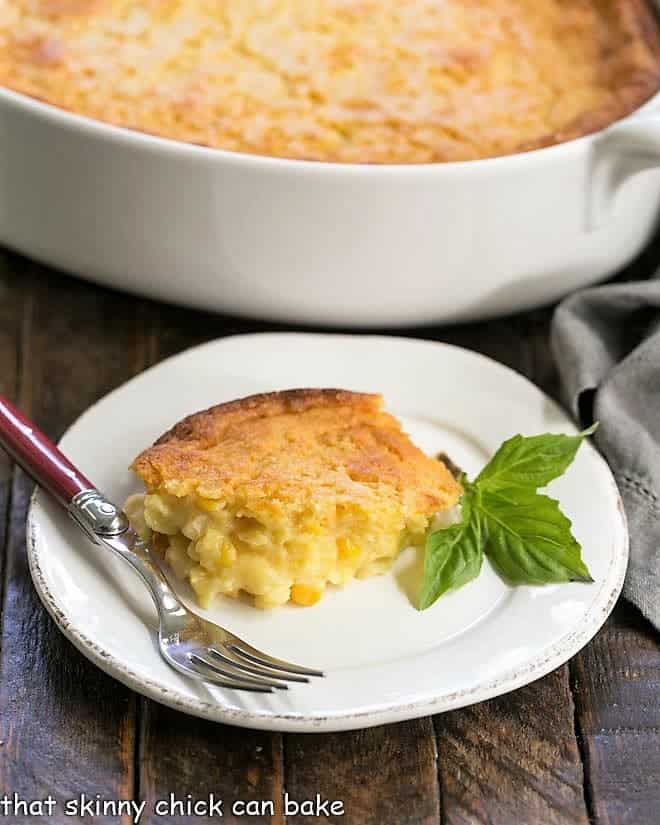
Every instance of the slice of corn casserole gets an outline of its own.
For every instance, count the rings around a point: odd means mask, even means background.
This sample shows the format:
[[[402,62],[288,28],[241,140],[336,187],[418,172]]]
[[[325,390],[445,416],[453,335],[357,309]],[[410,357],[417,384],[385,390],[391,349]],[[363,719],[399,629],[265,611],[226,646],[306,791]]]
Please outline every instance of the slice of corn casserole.
[[[251,594],[257,606],[267,608],[291,602],[308,607],[318,601],[328,584],[343,585],[352,579],[384,572],[404,546],[421,544],[433,515],[456,504],[462,489],[441,461],[428,457],[412,443],[395,418],[383,410],[382,396],[331,389],[301,389],[258,395],[216,406],[184,419],[136,458],[131,467],[145,483],[147,494],[131,497],[124,506],[135,528],[159,550],[179,578],[188,578],[201,605],[207,607],[216,595]]]

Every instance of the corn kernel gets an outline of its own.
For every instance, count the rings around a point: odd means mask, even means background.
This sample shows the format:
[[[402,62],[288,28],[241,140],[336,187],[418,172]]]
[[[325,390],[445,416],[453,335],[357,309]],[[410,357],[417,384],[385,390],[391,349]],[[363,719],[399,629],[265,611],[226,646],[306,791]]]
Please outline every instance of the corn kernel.
[[[303,530],[307,533],[313,535],[321,535],[323,532],[323,527],[318,521],[310,520],[303,524]]]
[[[221,502],[217,500],[203,497],[197,497],[197,506],[202,510],[206,512],[211,513],[217,510],[221,507]]]
[[[341,537],[337,541],[338,557],[343,560],[355,560],[360,556],[361,552],[359,546],[349,539]]]
[[[322,594],[321,588],[311,586],[303,584],[294,584],[291,589],[290,594],[291,601],[300,606],[311,606],[318,602]]]
[[[235,547],[230,541],[224,541],[220,554],[219,565],[227,567],[234,563],[237,557],[237,552]]]

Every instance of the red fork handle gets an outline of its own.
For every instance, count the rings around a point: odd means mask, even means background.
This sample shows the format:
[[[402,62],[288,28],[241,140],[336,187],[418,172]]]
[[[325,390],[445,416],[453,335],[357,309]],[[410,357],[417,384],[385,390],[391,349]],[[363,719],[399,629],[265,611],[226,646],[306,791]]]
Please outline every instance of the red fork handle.
[[[45,489],[63,505],[67,506],[76,494],[84,490],[94,489],[94,485],[65,457],[54,443],[19,411],[8,399],[0,394],[0,444],[6,451],[38,485]]]

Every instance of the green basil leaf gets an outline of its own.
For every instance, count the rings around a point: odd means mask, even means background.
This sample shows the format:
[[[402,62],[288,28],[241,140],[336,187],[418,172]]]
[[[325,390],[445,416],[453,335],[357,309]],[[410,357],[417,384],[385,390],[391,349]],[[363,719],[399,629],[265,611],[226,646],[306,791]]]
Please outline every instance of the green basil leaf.
[[[580,581],[587,582],[593,581],[588,570],[581,557],[581,547],[571,532],[571,521],[560,511],[558,501],[532,491],[519,488],[509,488],[495,493],[483,491],[479,501],[479,519],[486,534],[485,552],[500,575],[512,584],[544,584],[554,582]]]
[[[583,440],[595,431],[597,423],[575,436],[560,434],[545,434],[529,437],[516,435],[504,442],[490,461],[477,477],[475,483],[483,491],[493,491],[504,488],[519,487],[535,490],[545,486],[551,481],[564,473],[573,460],[578,449]]]
[[[442,595],[449,590],[458,588],[475,578],[479,574],[483,559],[483,535],[478,515],[473,504],[473,493],[467,488],[462,499],[462,518],[461,522],[427,534],[425,550],[423,586],[419,601],[419,609],[423,610],[429,607]]]
[[[427,535],[424,565],[424,577],[419,607],[424,610],[450,589],[459,587],[479,574],[485,552],[500,576],[513,584],[544,584],[553,582],[594,581],[581,557],[581,547],[573,535],[571,522],[560,510],[558,502],[536,492],[565,471],[573,460],[582,441],[596,430],[596,425],[574,436],[547,434],[529,437],[517,435],[505,442],[473,483],[462,474],[459,480],[464,487],[462,518],[460,523]]]

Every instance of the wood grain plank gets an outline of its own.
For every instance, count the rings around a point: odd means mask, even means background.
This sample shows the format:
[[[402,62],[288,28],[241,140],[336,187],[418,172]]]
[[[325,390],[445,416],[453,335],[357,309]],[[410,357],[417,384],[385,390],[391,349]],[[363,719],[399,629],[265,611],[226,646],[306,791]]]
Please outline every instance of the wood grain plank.
[[[281,810],[281,795],[282,787],[280,737],[263,732],[230,727],[190,717],[145,699],[143,705],[140,744],[140,797],[146,801],[145,825],[176,825],[193,822],[198,825],[219,821],[208,807],[210,801],[223,800],[223,822],[235,824],[248,821],[257,825],[279,825],[284,822]],[[246,808],[232,812],[234,803],[256,805],[250,817],[243,815]],[[191,817],[186,806],[189,802],[204,805]],[[182,804],[172,804],[172,799]]]
[[[295,801],[314,800],[317,793],[325,799],[343,801],[345,812],[343,816],[322,815],[318,818],[308,815],[288,815],[286,825],[310,825],[314,823],[345,823],[349,825],[381,825],[386,822],[401,825],[435,825],[440,822],[437,771],[437,753],[431,720],[427,718],[393,725],[346,733],[285,736],[285,788],[291,799]]]
[[[572,681],[576,707],[576,716],[585,758],[586,787],[594,822],[600,825],[655,825],[660,819],[660,650],[656,632],[633,606],[621,600],[610,619],[591,644],[574,659],[572,665]]]
[[[12,512],[6,555],[4,610],[2,620],[2,659],[0,665],[0,735],[4,756],[0,761],[0,794],[17,794],[23,799],[39,799],[50,793],[58,800],[58,808],[47,820],[54,825],[82,820],[64,816],[64,802],[83,794],[131,800],[134,788],[133,762],[135,700],[132,693],[87,662],[57,630],[36,597],[28,572],[25,551],[24,522],[32,485],[18,470],[14,475]],[[16,269],[6,274],[5,283],[22,285],[30,295],[23,321],[21,361],[18,404],[52,437],[57,438],[77,414],[140,367],[141,357],[132,301],[54,274],[16,259]],[[20,814],[10,819],[16,825],[35,822],[32,816]],[[94,822],[117,824],[117,817],[100,815]]]
[[[510,694],[470,707],[435,717],[439,746],[440,781],[442,792],[444,822],[448,825],[474,825],[478,823],[509,825],[514,822],[550,825],[587,825],[588,818],[583,792],[583,773],[573,725],[573,708],[566,666],[546,677]]]

